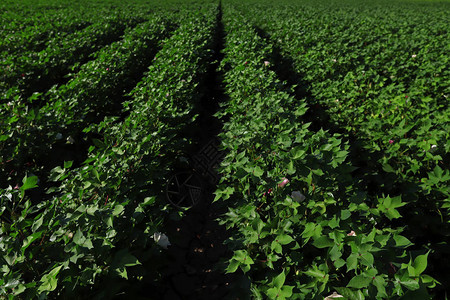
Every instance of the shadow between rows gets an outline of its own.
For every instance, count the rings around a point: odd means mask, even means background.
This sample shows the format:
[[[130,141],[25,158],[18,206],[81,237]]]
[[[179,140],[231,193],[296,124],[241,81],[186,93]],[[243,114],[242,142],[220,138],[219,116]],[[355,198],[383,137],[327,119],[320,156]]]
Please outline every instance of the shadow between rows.
[[[222,51],[225,41],[225,35],[222,20],[222,7],[219,3],[217,22],[214,34],[214,42],[211,47],[212,53],[211,62],[199,85],[201,86],[200,95],[192,113],[197,116],[192,126],[189,126],[179,133],[179,138],[186,138],[193,142],[185,151],[187,163],[173,162],[173,173],[186,171],[196,173],[204,182],[202,196],[196,205],[184,211],[182,215],[175,213],[171,214],[164,229],[172,244],[165,250],[165,263],[160,266],[161,279],[148,278],[144,280],[154,286],[150,295],[148,291],[148,285],[137,287],[139,297],[150,299],[238,299],[242,295],[247,294],[250,287],[243,284],[242,275],[235,273],[226,275],[227,260],[233,255],[224,243],[228,239],[229,234],[224,226],[219,224],[217,219],[228,210],[224,203],[213,202],[217,182],[220,176],[215,169],[221,161],[223,153],[219,146],[220,142],[218,135],[222,130],[222,123],[214,115],[219,109],[220,103],[227,102],[227,96],[224,92],[223,85],[223,74],[218,70],[224,55]],[[214,164],[200,167],[200,159],[196,159],[204,150],[206,145],[215,144],[220,154],[215,156],[217,160]]]

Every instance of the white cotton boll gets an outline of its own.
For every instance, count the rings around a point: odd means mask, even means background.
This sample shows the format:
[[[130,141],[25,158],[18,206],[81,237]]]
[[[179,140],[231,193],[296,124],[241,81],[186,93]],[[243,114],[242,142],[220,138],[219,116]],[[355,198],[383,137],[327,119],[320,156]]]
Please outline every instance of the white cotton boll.
[[[354,232],[353,230],[346,235],[348,236],[356,236],[355,230]]]
[[[432,153],[434,153],[437,149],[437,145],[431,145],[430,150],[428,150]]]
[[[158,245],[165,249],[167,249],[171,244],[168,238],[165,234],[159,232],[155,232],[153,236],[153,238]]]
[[[300,203],[304,201],[306,197],[299,191],[295,191],[293,192],[292,192],[291,196],[293,200],[299,203]]]
[[[343,296],[335,292],[332,292],[334,293],[330,295],[323,299],[326,300],[332,300],[336,298],[343,298]]]

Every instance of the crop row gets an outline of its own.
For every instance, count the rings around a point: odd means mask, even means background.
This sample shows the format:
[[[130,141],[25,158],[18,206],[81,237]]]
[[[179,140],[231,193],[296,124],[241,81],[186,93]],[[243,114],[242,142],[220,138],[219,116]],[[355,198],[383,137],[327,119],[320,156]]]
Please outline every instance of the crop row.
[[[303,96],[316,109],[310,114],[318,120],[327,122],[326,127],[344,134],[352,146],[352,163],[359,168],[353,174],[371,195],[400,194],[407,205],[403,208],[406,228],[405,235],[420,247],[430,247],[429,270],[442,282],[449,282],[447,272],[443,266],[450,252],[448,230],[450,199],[449,147],[450,111],[448,107],[449,77],[449,66],[446,21],[448,12],[430,4],[425,11],[414,7],[407,9],[401,7],[371,6],[356,14],[353,6],[345,8],[341,5],[324,8],[321,14],[317,16],[318,8],[304,5],[301,12],[289,6],[276,9],[263,20],[251,12],[269,10],[264,6],[241,9],[280,49],[283,55],[291,60],[290,82],[299,86],[296,93]],[[446,289],[447,284],[438,289]],[[319,26],[327,23],[331,26]]]
[[[128,116],[122,121],[115,117],[109,117],[99,124],[89,127],[101,136],[90,149],[88,158],[81,167],[75,168],[68,162],[52,171],[51,179],[59,182],[58,186],[50,190],[49,199],[38,204],[33,204],[27,199],[24,191],[37,185],[37,177],[28,177],[17,191],[11,188],[2,191],[2,206],[6,206],[11,223],[2,221],[2,236],[1,247],[8,250],[6,258],[1,260],[3,273],[0,282],[3,294],[23,293],[30,297],[40,294],[63,295],[76,290],[78,295],[87,295],[95,283],[102,282],[98,296],[108,298],[127,287],[132,282],[139,284],[138,278],[145,277],[150,283],[155,281],[161,260],[160,249],[153,240],[153,233],[159,231],[165,215],[166,205],[161,197],[162,183],[172,161],[189,142],[179,137],[179,131],[194,119],[194,107],[200,87],[195,83],[202,81],[211,57],[210,49],[216,26],[217,6],[205,6],[196,12],[185,9],[178,13],[179,27],[170,38],[165,40],[144,77],[130,94],[131,100],[127,101]],[[155,18],[152,26],[159,29],[164,23]],[[141,37],[146,33],[144,24],[139,32]],[[102,73],[109,72],[102,67]],[[115,64],[109,67],[114,70]]]
[[[93,55],[94,59],[79,67],[79,72],[72,75],[71,79],[64,85],[54,87],[42,97],[31,98],[27,101],[16,101],[4,104],[5,109],[2,116],[6,126],[2,129],[3,143],[0,150],[5,163],[4,168],[9,173],[14,170],[23,176],[25,168],[20,166],[29,164],[36,174],[42,166],[51,165],[54,160],[48,157],[48,150],[58,151],[58,145],[62,145],[69,139],[71,143],[80,142],[84,138],[82,130],[93,122],[100,122],[104,116],[113,114],[121,109],[121,102],[125,92],[130,91],[148,66],[157,49],[159,41],[169,34],[173,26],[162,17],[154,17],[152,21],[140,24],[135,28],[127,29],[123,39],[106,46]],[[58,155],[58,153],[53,153],[53,157]],[[36,106],[33,102],[40,102]],[[57,165],[63,163],[56,161]]]
[[[100,22],[91,25],[80,31],[67,36],[58,36],[48,41],[46,49],[38,52],[31,51],[22,53],[18,56],[13,55],[5,57],[1,63],[2,72],[0,93],[6,96],[3,101],[8,101],[19,95],[26,97],[30,96],[33,92],[44,92],[54,84],[60,83],[69,72],[77,70],[77,66],[84,63],[89,59],[89,55],[121,37],[127,27],[132,27],[144,20],[131,17],[122,17],[108,17]]]
[[[224,6],[224,20],[226,35],[225,56],[222,64],[225,74],[226,91],[230,100],[219,115],[226,121],[221,138],[228,153],[222,165],[222,181],[216,193],[216,199],[230,204],[229,212],[222,218],[222,222],[236,233],[228,243],[234,254],[228,265],[228,272],[244,271],[252,284],[253,297],[260,299],[267,297],[271,299],[318,299],[337,291],[344,296],[357,299],[407,295],[413,297],[414,293],[426,293],[425,286],[434,286],[435,282],[430,276],[422,274],[427,264],[427,255],[423,250],[404,255],[406,247],[413,245],[402,234],[403,228],[389,225],[391,220],[401,218],[398,208],[405,205],[400,195],[376,197],[359,188],[354,182],[348,156],[351,146],[338,134],[331,134],[324,130],[312,131],[308,129],[310,124],[303,121],[308,104],[291,96],[292,91],[280,81],[271,69],[274,63],[272,46],[259,36],[248,21],[231,6]]]
[[[314,102],[324,105],[331,122],[364,141],[364,149],[370,152],[380,151],[385,154],[379,161],[385,171],[403,179],[415,181],[442,172],[442,167],[448,164],[448,133],[450,128],[448,103],[449,78],[448,37],[445,27],[446,13],[431,11],[428,17],[411,9],[403,13],[397,8],[389,13],[387,8],[379,8],[375,11],[364,12],[355,22],[355,14],[346,10],[325,13],[314,18],[317,8],[306,8],[300,14],[290,7],[273,11],[269,20],[263,22],[250,13],[254,22],[268,32],[284,53],[293,58],[295,69],[302,78],[297,79],[306,85]],[[318,30],[318,24],[334,25]],[[448,180],[443,177],[437,177],[444,182]],[[392,14],[396,14],[396,20],[391,19]],[[441,192],[448,195],[443,188]],[[359,18],[365,18],[364,23]],[[259,6],[258,11],[264,10]]]
[[[63,36],[82,29],[90,24],[86,18],[78,16],[73,16],[69,18],[63,18],[48,20],[42,24],[34,26],[30,26],[19,32],[13,31],[1,38],[0,45],[0,53],[2,53],[2,57],[11,55],[28,50],[39,51],[43,50],[48,40],[57,36]]]

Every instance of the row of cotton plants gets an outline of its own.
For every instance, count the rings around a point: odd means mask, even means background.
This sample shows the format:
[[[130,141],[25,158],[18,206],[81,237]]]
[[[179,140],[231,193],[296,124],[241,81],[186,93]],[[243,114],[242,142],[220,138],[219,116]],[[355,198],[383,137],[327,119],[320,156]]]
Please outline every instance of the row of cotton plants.
[[[243,272],[251,282],[253,296],[257,299],[317,299],[342,297],[362,299],[383,298],[427,294],[427,288],[435,285],[434,279],[424,274],[427,264],[427,250],[407,251],[412,243],[402,235],[403,227],[384,227],[390,220],[402,218],[398,208],[405,205],[400,196],[373,197],[359,187],[352,177],[353,168],[349,162],[348,156],[351,146],[338,135],[322,130],[312,131],[304,119],[308,104],[291,96],[292,90],[277,78],[272,45],[260,36],[243,16],[230,5],[224,5],[224,21],[226,34],[225,55],[222,65],[227,93],[230,99],[218,115],[226,121],[221,135],[227,154],[221,168],[222,180],[216,194],[216,201],[225,201],[229,206],[229,211],[221,220],[235,234],[226,242],[234,252],[226,272]]]

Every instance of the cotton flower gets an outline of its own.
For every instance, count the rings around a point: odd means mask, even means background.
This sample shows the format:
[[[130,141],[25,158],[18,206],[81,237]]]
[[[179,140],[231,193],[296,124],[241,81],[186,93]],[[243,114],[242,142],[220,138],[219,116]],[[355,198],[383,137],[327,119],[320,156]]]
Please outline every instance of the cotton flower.
[[[284,177],[281,183],[278,184],[278,187],[283,187],[290,182],[289,181],[288,179]]]
[[[394,142],[394,140],[390,139],[389,142],[389,144],[393,144]]]
[[[267,68],[269,66],[270,62],[268,61],[264,61],[264,64]]]
[[[336,63],[337,61],[337,59],[332,59],[332,61]]]
[[[417,57],[417,56],[418,55],[414,54],[410,57],[414,58]]]
[[[167,236],[164,234],[160,232],[155,232],[152,237],[158,245],[165,249],[167,249],[167,247],[171,245],[171,244]]]
[[[330,295],[325,298],[324,300],[332,300],[336,298],[344,298],[343,296],[335,292],[332,292],[334,293]]]
[[[75,142],[75,141],[70,135],[67,139],[67,142],[70,144],[74,144]]]
[[[297,202],[300,203],[304,201],[306,197],[299,191],[293,191],[291,195],[292,199]]]
[[[354,232],[353,230],[346,235],[348,236],[356,236],[355,230]]]

